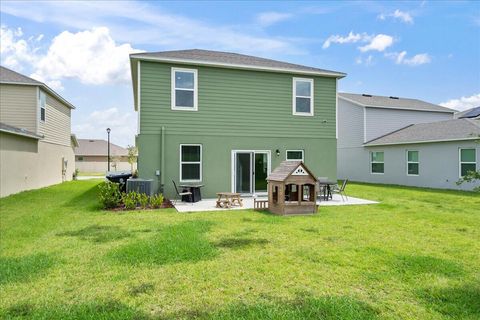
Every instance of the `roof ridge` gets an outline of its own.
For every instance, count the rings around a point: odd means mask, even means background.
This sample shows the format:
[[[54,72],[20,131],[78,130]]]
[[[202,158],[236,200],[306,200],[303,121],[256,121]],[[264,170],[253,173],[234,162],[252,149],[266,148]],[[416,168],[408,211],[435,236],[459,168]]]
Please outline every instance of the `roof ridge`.
[[[390,132],[383,135],[370,140],[363,143],[363,145],[369,144],[370,143],[374,141],[382,138],[392,134],[400,131],[412,126],[417,125],[415,124],[410,124],[406,126],[396,130]]]

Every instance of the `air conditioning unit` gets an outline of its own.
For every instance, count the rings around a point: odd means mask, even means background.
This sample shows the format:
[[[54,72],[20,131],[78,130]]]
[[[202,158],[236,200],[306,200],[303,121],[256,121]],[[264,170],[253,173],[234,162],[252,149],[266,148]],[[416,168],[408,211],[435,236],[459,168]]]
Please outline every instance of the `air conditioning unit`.
[[[126,185],[126,189],[127,193],[132,192],[143,193],[148,195],[149,196],[153,195],[153,180],[151,179],[146,179],[130,178],[129,180],[128,178]]]

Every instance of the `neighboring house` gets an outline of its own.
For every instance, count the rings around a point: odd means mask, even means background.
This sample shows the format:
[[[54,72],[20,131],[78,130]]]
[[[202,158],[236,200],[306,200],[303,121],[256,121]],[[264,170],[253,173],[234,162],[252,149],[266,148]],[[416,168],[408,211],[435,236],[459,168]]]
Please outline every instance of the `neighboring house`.
[[[480,107],[475,107],[455,114],[455,118],[465,118],[476,119],[480,119]]]
[[[183,50],[177,51],[130,54],[135,106],[139,118],[137,144],[139,150],[138,167],[140,178],[154,179],[155,187],[170,197],[174,195],[173,180],[178,184],[203,184],[202,193],[204,197],[215,197],[217,192],[231,191],[247,194],[263,193],[267,191],[266,179],[269,173],[284,160],[303,160],[315,174],[336,180],[336,108],[337,80],[346,75],[342,73],[239,54],[201,50]]]
[[[72,146],[76,141],[71,135],[71,111],[75,107],[59,95],[45,84],[3,67],[0,67],[0,178],[0,196],[5,196],[25,190],[38,188],[70,180],[75,169],[74,156]]]
[[[78,139],[78,146],[75,150],[75,157],[76,167],[80,172],[95,173],[105,173],[108,168],[108,142],[101,139]],[[131,170],[131,166],[128,162],[128,150],[120,146],[110,143],[110,171],[120,171]]]
[[[466,169],[477,167],[478,151],[479,146],[475,141],[475,135],[478,131],[478,123],[467,119],[453,120],[454,110],[414,99],[343,93],[339,93],[338,108],[338,174],[339,178],[365,182],[407,185],[425,187],[457,189],[471,189],[474,185],[466,184],[459,187],[455,183]]]

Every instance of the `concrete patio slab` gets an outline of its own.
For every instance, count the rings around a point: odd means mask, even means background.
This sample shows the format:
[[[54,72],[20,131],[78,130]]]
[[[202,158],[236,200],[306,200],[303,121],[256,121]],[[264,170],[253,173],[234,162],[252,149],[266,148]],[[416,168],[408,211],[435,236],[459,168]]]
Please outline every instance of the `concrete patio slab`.
[[[190,212],[213,211],[238,210],[249,209],[254,209],[254,201],[252,197],[243,197],[243,207],[235,206],[229,209],[223,208],[216,208],[216,199],[204,199],[198,202],[194,203],[187,203],[178,201],[175,206],[178,212]],[[348,200],[342,201],[341,196],[335,193],[332,200],[326,201],[317,201],[317,204],[321,206],[335,206],[356,205],[377,204],[378,202],[369,200],[352,197],[348,196]],[[258,200],[267,200],[267,198],[259,197]]]

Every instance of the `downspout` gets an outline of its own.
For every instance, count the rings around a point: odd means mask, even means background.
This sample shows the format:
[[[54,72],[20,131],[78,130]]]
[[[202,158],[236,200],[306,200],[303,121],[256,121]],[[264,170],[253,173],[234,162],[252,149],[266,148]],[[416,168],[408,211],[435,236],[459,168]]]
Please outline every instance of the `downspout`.
[[[165,183],[164,179],[165,175],[165,150],[165,128],[163,125],[161,128],[161,162],[160,183],[160,187],[162,194],[164,191],[164,187]]]

